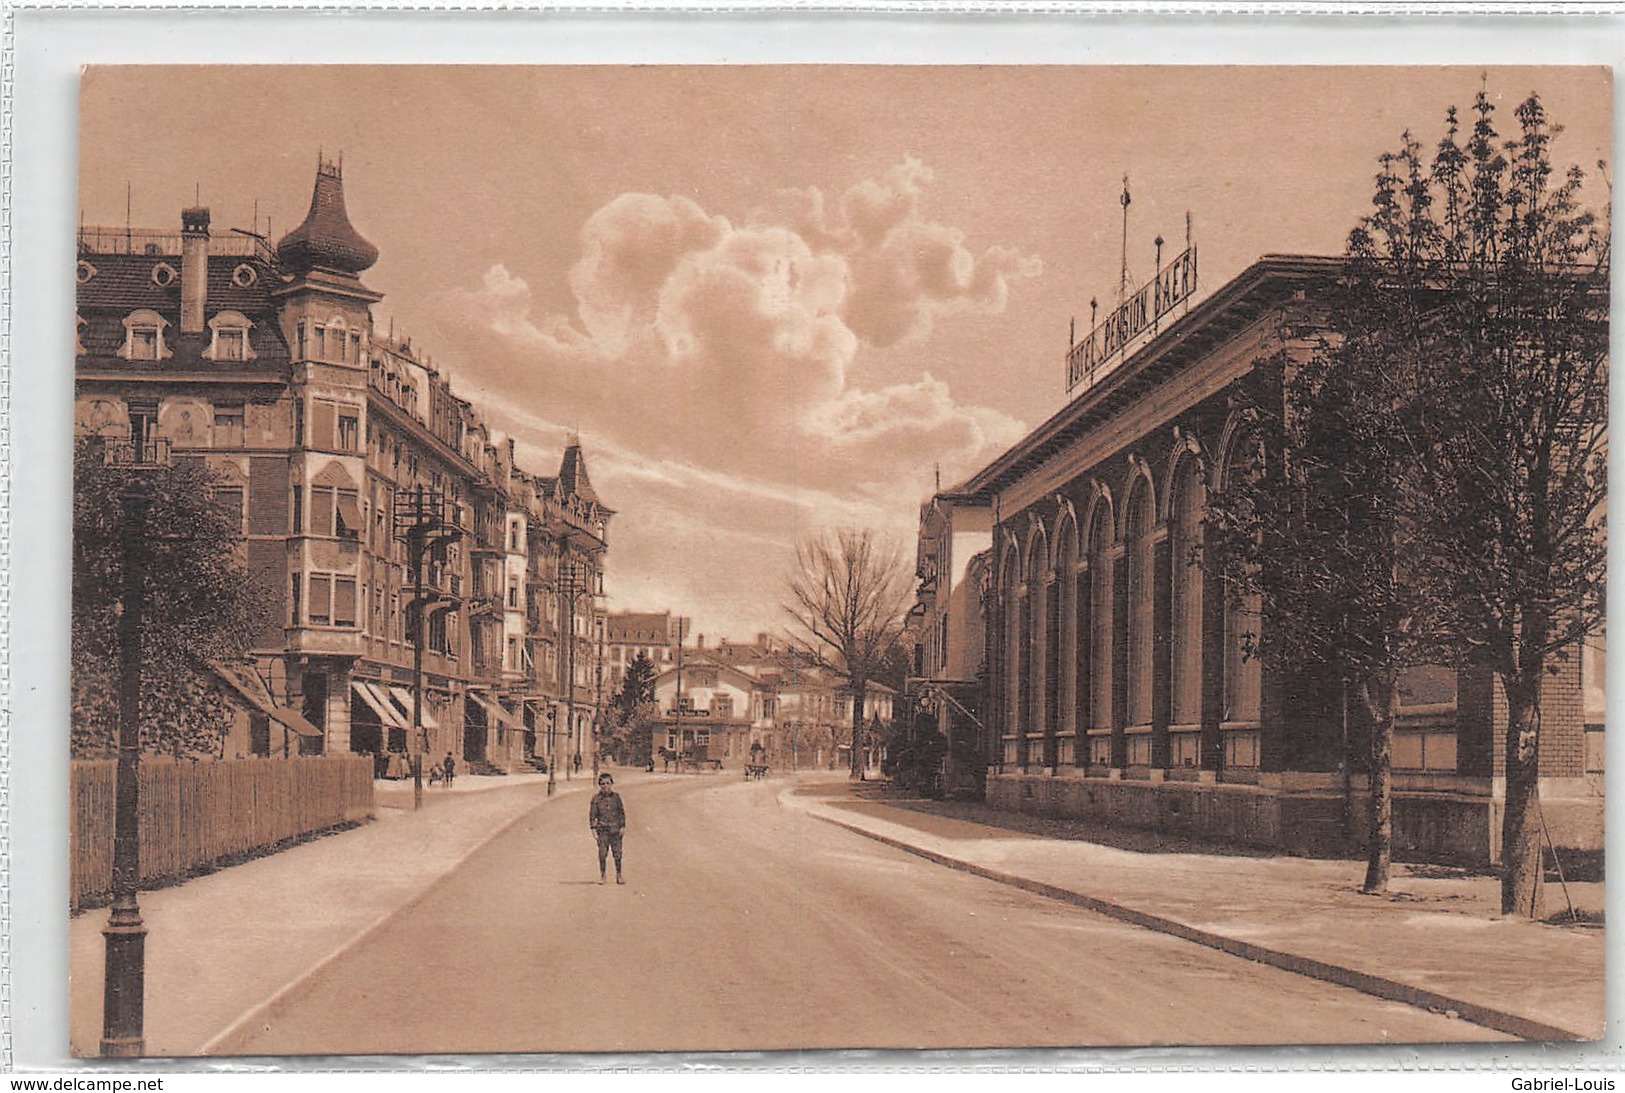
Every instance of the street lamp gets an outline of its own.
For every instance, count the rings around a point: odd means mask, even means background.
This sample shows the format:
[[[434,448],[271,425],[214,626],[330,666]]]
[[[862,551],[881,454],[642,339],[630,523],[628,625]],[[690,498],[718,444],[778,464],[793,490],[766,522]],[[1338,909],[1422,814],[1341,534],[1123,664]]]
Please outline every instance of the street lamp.
[[[143,618],[147,553],[146,532],[154,476],[169,464],[169,440],[137,433],[127,440],[104,439],[104,462],[130,473],[118,493],[122,509],[121,544],[122,583],[119,610],[119,739],[115,786],[115,813],[112,902],[105,938],[104,1021],[100,1052],[106,1057],[137,1057],[144,1054],[144,949],[146,934],[137,899],[140,875],[139,830],[140,708]]]

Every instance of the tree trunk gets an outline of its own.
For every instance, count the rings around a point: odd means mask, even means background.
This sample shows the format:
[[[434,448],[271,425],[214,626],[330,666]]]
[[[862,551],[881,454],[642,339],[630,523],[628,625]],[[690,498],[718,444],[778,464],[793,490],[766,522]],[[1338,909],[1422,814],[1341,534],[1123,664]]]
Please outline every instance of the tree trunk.
[[[1362,887],[1365,893],[1385,893],[1390,876],[1392,845],[1392,743],[1395,712],[1398,704],[1398,673],[1390,670],[1375,673],[1362,684],[1361,695],[1372,721],[1370,782],[1371,808],[1366,875]]]
[[[853,707],[851,727],[851,775],[855,780],[865,780],[865,769],[863,759],[863,716],[866,697],[866,680],[855,677],[852,681],[853,689]]]
[[[1544,915],[1544,875],[1539,816],[1539,779],[1538,756],[1541,721],[1539,673],[1533,673],[1534,683],[1503,680],[1508,702],[1508,723],[1505,751],[1506,774],[1501,854],[1501,914],[1537,918]]]

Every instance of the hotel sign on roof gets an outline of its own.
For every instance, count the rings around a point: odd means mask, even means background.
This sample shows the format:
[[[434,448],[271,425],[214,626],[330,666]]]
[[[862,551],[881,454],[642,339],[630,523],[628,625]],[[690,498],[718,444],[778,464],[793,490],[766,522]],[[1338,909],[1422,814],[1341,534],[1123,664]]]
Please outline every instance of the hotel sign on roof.
[[[1098,378],[1126,356],[1126,348],[1143,334],[1156,332],[1160,318],[1193,296],[1197,286],[1197,250],[1192,244],[1091,329],[1085,339],[1070,346],[1067,362],[1067,390],[1069,394],[1081,385],[1092,385]]]

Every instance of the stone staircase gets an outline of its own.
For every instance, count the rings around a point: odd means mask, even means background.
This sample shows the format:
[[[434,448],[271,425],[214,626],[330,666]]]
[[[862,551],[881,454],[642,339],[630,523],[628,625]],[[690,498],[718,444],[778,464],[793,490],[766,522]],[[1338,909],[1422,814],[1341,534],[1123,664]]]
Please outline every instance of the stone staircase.
[[[506,776],[506,771],[493,765],[486,760],[477,758],[465,760],[465,769],[467,774],[482,776]]]

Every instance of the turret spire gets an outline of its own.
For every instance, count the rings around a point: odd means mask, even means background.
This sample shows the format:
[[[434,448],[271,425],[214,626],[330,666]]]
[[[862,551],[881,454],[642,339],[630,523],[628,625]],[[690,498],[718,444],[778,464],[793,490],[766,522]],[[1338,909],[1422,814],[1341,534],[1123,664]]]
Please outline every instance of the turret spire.
[[[372,266],[378,258],[378,250],[357,232],[348,220],[344,200],[341,163],[319,161],[311,204],[305,220],[277,244],[277,257],[284,267],[295,273],[305,272],[318,267],[354,276]]]

